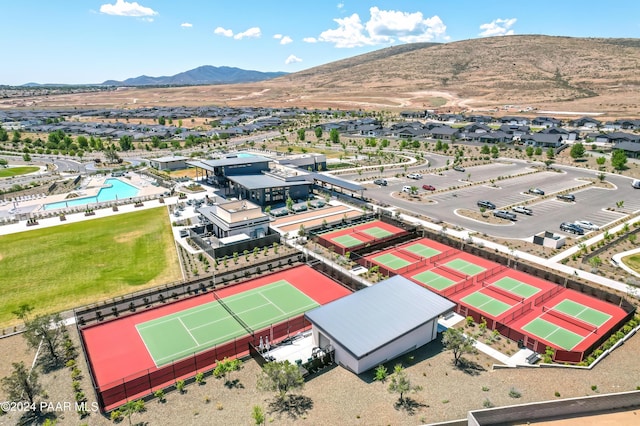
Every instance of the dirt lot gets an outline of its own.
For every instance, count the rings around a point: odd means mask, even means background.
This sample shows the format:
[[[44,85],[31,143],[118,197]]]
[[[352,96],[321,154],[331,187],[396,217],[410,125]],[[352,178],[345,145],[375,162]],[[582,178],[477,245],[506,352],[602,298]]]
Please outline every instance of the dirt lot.
[[[280,412],[272,406],[273,394],[258,391],[255,384],[260,369],[252,359],[246,360],[242,369],[230,378],[239,380],[236,386],[225,386],[222,379],[208,377],[203,385],[192,384],[187,386],[185,395],[174,391],[169,392],[164,403],[153,400],[146,402],[146,412],[132,415],[132,422],[147,425],[168,425],[253,424],[251,414],[253,406],[261,406],[266,414],[267,424],[292,425],[303,421],[307,424],[376,425],[409,425],[463,418],[468,410],[477,409],[492,405],[499,406],[562,398],[632,390],[640,385],[640,366],[637,362],[637,354],[640,349],[640,337],[635,336],[592,370],[533,368],[492,370],[494,360],[483,354],[465,356],[468,361],[464,368],[453,367],[451,353],[444,351],[438,342],[434,342],[387,365],[389,371],[397,361],[403,364],[413,385],[422,386],[422,390],[408,395],[410,403],[408,407],[396,407],[397,395],[387,392],[388,382],[382,383],[373,380],[372,373],[357,376],[340,367],[327,368],[307,381],[303,390],[295,393],[301,397],[297,412]],[[41,401],[56,402],[74,401],[69,368],[41,375],[41,381],[47,394]],[[111,421],[96,412],[81,420],[76,412],[58,411],[58,425],[109,425]],[[4,361],[25,358],[24,346],[21,336],[0,339],[0,354]],[[83,377],[80,384],[90,403],[95,401],[84,362],[80,361]],[[510,352],[514,351],[514,344],[499,341],[492,346],[500,350]],[[12,413],[0,418],[0,425],[16,424],[17,416]],[[510,396],[512,389],[520,394],[519,398]],[[77,336],[72,332],[72,337],[77,343]]]

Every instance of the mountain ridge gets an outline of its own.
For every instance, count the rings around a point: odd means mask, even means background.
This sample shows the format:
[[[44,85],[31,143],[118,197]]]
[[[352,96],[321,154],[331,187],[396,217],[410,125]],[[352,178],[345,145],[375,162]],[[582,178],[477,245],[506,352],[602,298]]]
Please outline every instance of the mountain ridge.
[[[164,76],[156,77],[144,75],[126,79],[121,81],[113,80],[108,80],[100,84],[110,86],[151,86],[194,85],[223,84],[230,84],[256,82],[278,77],[288,73],[282,72],[264,72],[252,70],[247,70],[234,67],[223,66],[219,67],[209,65],[205,65],[170,76]]]

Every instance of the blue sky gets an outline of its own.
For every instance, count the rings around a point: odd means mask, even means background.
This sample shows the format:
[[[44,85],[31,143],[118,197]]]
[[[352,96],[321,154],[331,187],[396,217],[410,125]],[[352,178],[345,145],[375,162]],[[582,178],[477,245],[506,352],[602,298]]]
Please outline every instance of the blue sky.
[[[297,71],[390,46],[411,42],[449,42],[489,36],[506,36],[514,34],[538,34],[583,37],[615,37],[636,38],[640,37],[640,2],[633,0],[592,1],[554,0],[521,1],[513,0],[406,1],[318,0],[251,0],[239,1],[201,0],[3,0],[0,38],[3,42],[0,84],[17,85],[29,82],[90,84],[112,79],[120,80],[145,74],[152,76],[171,75],[203,65],[229,66],[262,71]]]

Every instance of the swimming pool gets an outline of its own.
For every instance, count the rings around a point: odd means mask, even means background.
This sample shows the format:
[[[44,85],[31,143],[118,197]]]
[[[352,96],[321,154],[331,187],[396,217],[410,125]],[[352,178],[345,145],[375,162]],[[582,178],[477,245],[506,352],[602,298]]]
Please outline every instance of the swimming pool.
[[[96,196],[76,198],[69,199],[58,202],[45,204],[43,207],[44,210],[52,210],[84,205],[92,203],[106,202],[110,201],[119,200],[135,197],[138,195],[139,191],[136,187],[120,180],[120,179],[110,178],[105,180],[104,185],[100,190]]]

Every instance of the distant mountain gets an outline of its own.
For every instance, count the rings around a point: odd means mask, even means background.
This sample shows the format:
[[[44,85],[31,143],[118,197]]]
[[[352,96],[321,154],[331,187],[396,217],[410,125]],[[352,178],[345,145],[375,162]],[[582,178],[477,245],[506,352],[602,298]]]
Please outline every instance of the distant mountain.
[[[118,86],[143,86],[154,85],[158,86],[173,85],[198,85],[221,84],[248,83],[262,81],[285,75],[285,72],[262,72],[231,67],[217,67],[216,66],[203,66],[171,76],[151,77],[145,75],[120,81],[108,80],[102,83],[102,85]]]

